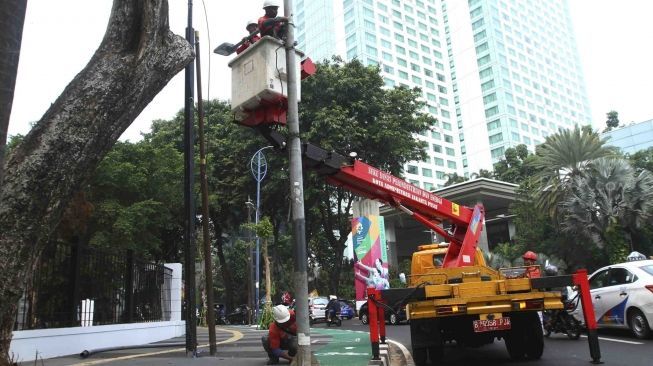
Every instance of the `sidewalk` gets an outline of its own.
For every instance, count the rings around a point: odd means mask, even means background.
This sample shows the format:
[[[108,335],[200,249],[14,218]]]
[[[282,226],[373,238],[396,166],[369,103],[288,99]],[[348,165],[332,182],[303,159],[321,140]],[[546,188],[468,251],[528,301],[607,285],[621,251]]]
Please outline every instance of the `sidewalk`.
[[[185,350],[185,337],[180,337],[161,342],[167,344],[178,343],[178,345],[161,348],[148,348],[113,350],[95,353],[84,360],[77,355],[37,361],[37,365],[60,366],[79,366],[102,365],[118,366],[137,365],[161,365],[180,366],[184,365],[203,366],[229,365],[240,366],[261,366],[266,364],[267,356],[262,348],[260,338],[268,331],[261,331],[245,326],[221,326],[216,328],[217,351],[216,356],[210,356],[208,344],[208,328],[198,328],[198,357],[187,356]],[[369,343],[369,337],[366,333],[339,329],[311,328],[311,334],[312,352],[314,356],[312,366],[366,366],[371,358],[371,349]],[[34,365],[33,361],[20,364],[25,366]],[[289,365],[282,360],[281,365]]]

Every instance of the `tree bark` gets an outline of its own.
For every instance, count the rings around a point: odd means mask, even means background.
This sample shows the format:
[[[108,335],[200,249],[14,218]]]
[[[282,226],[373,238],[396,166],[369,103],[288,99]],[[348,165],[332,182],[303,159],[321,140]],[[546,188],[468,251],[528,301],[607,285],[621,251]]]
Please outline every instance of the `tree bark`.
[[[170,32],[168,24],[168,0],[114,0],[109,22],[103,41],[85,68],[76,76],[7,160],[4,183],[0,188],[0,300],[0,366],[9,364],[9,348],[17,304],[23,290],[25,277],[34,267],[40,252],[59,222],[68,203],[120,136],[162,88],[193,59],[193,49],[183,38]]]
[[[226,259],[224,251],[224,240],[222,237],[222,231],[216,227],[216,243],[217,255],[220,267],[219,270],[222,275],[223,281],[225,288],[225,306],[227,311],[231,311],[235,309],[234,302],[234,298],[233,281],[229,265]]]
[[[0,185],[2,187],[5,152],[8,126],[11,113],[18,67],[27,2],[27,0],[15,0],[13,1],[4,1],[0,2]]]

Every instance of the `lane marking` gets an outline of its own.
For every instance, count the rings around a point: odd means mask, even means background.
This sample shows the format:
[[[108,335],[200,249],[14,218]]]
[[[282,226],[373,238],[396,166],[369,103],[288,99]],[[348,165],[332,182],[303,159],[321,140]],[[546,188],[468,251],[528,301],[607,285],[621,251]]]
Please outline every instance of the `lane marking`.
[[[642,345],[644,344],[643,342],[629,341],[625,340],[617,339],[602,337],[598,337],[598,339],[606,341],[610,341],[615,342],[630,344],[638,345]],[[583,335],[580,336],[587,339],[587,336]]]
[[[114,358],[97,360],[78,363],[69,366],[85,366],[94,365],[112,362],[116,361],[133,359],[138,358],[178,352],[187,350],[184,348],[175,348],[177,349],[172,349],[160,351],[141,354],[131,355],[118,357]],[[245,336],[239,331],[231,329],[221,328],[215,328],[218,330],[232,333],[231,337],[225,340],[216,343],[216,345],[235,342],[239,340]],[[210,346],[210,344],[205,344],[203,345],[198,345],[197,349],[198,348],[205,348]]]

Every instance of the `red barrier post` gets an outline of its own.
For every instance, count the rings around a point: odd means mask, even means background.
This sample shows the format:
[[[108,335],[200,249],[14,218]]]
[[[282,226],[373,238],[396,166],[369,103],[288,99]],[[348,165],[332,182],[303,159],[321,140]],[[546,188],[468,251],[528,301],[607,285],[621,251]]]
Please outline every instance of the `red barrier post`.
[[[590,292],[590,288],[586,269],[580,269],[573,274],[573,283],[579,287],[579,289],[585,322],[588,330],[588,341],[590,349],[590,354],[592,359],[592,363],[598,364],[603,362],[600,361],[601,357],[600,349],[598,339],[597,327],[595,315]]]
[[[368,301],[367,299],[368,307],[368,321],[370,329],[370,338],[372,349],[373,360],[380,360],[379,336],[378,327],[378,315],[376,302],[377,296],[377,290],[371,287],[367,289]]]
[[[385,310],[383,304],[380,304],[379,305],[377,309],[378,315],[379,327],[380,343],[382,344],[386,344],[386,331],[385,314]],[[378,295],[377,300],[380,303],[384,300],[381,299],[381,293],[379,290],[377,293]]]

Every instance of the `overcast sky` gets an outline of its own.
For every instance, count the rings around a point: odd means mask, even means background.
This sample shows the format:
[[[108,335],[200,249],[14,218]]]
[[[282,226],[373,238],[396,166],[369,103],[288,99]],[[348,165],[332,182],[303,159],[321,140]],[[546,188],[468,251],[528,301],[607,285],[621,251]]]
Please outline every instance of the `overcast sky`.
[[[653,24],[650,20],[653,10],[653,0],[569,0],[595,127],[603,129],[606,113],[611,110],[617,110],[622,123],[639,122],[653,118]],[[24,30],[16,88],[9,129],[9,135],[28,133],[32,122],[39,120],[48,107],[89,60],[102,40],[112,4],[112,0],[29,0]],[[256,19],[264,13],[261,8],[262,0],[194,0],[194,28],[199,31],[201,44],[203,97],[228,99],[230,94],[230,71],[227,65],[228,58],[210,52],[220,43],[226,41],[236,43],[244,34],[244,27],[248,19]],[[139,141],[141,132],[148,132],[153,119],[170,119],[183,107],[184,77],[181,71],[150,104],[123,135],[122,140]],[[169,0],[170,14],[170,26],[173,32],[184,36],[187,19],[188,0]]]

